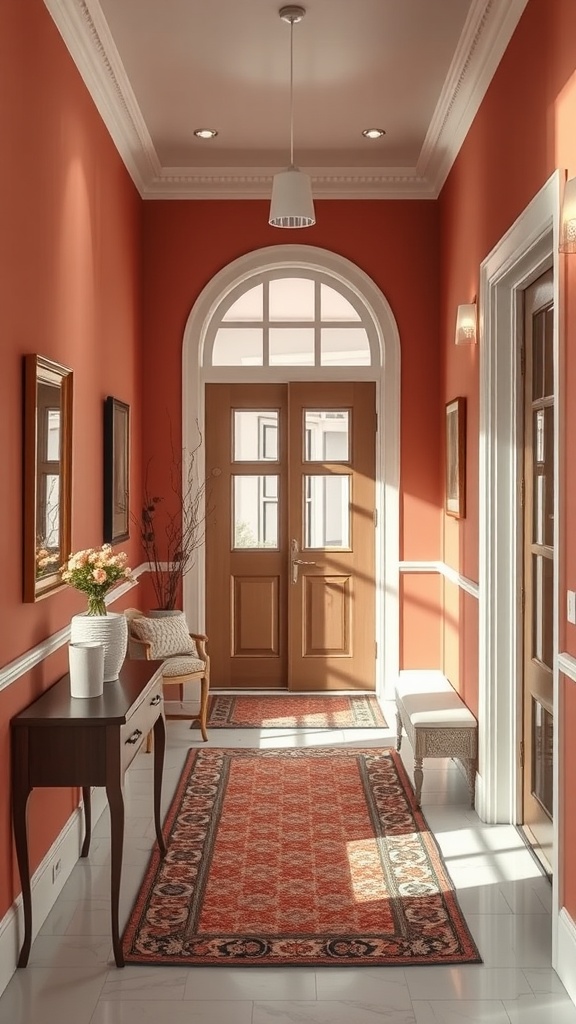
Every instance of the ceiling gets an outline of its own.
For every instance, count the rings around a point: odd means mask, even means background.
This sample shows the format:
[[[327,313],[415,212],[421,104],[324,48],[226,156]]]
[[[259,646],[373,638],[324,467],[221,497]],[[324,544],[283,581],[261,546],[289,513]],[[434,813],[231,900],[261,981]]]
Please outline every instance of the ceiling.
[[[145,198],[269,198],[273,174],[289,164],[290,122],[290,26],[279,17],[280,0],[87,0],[44,0],[141,195]],[[528,0],[304,0],[306,15],[294,28],[294,162],[311,174],[316,198],[436,198]],[[218,137],[207,142],[194,137],[193,130],[206,127],[218,129]],[[363,128],[385,128],[386,135],[374,141],[361,137]]]

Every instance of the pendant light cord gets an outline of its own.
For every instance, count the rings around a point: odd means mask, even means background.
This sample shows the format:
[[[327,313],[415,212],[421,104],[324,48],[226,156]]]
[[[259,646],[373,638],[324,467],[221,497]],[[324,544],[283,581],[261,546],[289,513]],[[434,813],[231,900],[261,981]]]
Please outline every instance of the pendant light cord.
[[[294,19],[291,17],[290,24],[290,166],[294,167],[294,156],[293,152],[294,148],[293,109],[294,105],[293,100],[293,41]]]

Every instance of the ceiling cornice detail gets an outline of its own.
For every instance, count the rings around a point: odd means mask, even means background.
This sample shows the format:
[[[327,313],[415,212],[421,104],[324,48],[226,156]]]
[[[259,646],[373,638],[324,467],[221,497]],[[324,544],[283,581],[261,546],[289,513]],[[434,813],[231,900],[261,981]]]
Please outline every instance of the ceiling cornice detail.
[[[458,45],[417,163],[417,173],[429,181],[433,192],[437,196],[440,192],[523,12],[529,0],[475,0],[471,7]]]
[[[98,0],[43,0],[47,7],[141,196],[146,199],[208,199],[269,198],[274,169],[265,168],[178,168],[162,167]],[[341,199],[437,198],[528,0],[474,0],[415,168],[304,168],[312,175],[315,197]]]

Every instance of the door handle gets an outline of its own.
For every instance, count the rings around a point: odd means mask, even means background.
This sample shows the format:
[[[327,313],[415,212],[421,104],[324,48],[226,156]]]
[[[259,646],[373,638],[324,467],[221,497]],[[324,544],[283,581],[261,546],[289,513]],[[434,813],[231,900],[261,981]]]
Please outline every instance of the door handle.
[[[291,578],[293,585],[298,582],[299,565],[316,565],[316,561],[306,560],[296,557],[299,552],[298,540],[294,539],[291,542]]]

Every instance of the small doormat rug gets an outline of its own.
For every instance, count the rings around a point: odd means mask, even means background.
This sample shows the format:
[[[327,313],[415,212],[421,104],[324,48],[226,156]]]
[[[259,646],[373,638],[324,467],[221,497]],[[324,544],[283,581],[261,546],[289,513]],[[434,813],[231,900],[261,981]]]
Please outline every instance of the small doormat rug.
[[[208,728],[270,728],[274,729],[297,728],[336,729],[341,728],[386,728],[387,724],[376,697],[369,695],[348,696],[270,695],[244,695],[240,696],[212,696],[209,711]]]
[[[283,750],[211,749],[190,752],[163,828],[168,848],[164,862],[154,851],[122,939],[126,962],[158,965],[335,966],[481,963],[456,899],[453,887],[423,815],[415,807],[410,783],[395,750],[323,748]]]

